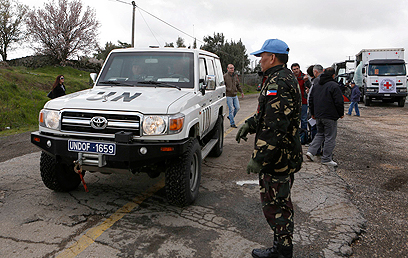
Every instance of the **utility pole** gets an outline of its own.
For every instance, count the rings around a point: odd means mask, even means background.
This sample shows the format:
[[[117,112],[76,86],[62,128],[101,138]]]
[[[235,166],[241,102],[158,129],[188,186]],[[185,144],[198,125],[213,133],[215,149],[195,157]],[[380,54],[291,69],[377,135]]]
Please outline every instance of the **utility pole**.
[[[136,6],[135,1],[132,1],[133,10],[132,21],[132,30],[131,45],[132,47],[136,46],[134,45],[135,29],[135,12]]]

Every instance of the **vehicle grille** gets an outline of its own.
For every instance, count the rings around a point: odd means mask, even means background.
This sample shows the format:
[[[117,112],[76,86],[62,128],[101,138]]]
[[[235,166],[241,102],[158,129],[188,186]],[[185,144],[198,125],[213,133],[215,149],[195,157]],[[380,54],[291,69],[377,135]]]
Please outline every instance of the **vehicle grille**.
[[[80,112],[64,111],[62,114],[62,119],[61,130],[68,132],[90,133],[103,134],[114,134],[121,131],[132,132],[134,136],[141,136],[140,127],[140,116],[136,115],[117,114],[101,113],[92,113]],[[91,126],[91,119],[94,117],[103,117],[107,119],[107,124],[106,128],[102,129],[96,129]]]

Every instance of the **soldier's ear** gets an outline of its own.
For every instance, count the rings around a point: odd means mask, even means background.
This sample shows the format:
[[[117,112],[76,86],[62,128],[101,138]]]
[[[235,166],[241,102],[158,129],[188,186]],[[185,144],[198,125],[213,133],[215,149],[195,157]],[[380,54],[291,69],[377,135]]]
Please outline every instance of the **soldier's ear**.
[[[275,63],[275,62],[277,59],[276,60],[276,55],[275,54],[271,54],[270,59],[271,60],[269,60],[272,67]]]

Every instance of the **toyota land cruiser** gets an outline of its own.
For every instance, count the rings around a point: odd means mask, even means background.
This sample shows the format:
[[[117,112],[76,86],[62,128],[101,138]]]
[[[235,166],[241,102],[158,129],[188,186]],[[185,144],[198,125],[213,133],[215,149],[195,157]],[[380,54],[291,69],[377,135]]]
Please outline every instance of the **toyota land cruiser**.
[[[40,162],[41,177],[46,187],[56,191],[69,191],[78,187],[85,172],[117,173],[126,172],[134,173],[145,172],[153,178],[164,172],[167,197],[170,203],[182,206],[190,204],[197,198],[200,184],[202,160],[209,154],[213,156],[220,156],[223,150],[223,120],[226,102],[225,88],[220,60],[216,55],[202,50],[181,48],[132,49],[113,50],[106,60],[99,74],[91,74],[95,84],[92,88],[48,101],[39,113],[39,131],[31,133],[31,141],[42,150]]]

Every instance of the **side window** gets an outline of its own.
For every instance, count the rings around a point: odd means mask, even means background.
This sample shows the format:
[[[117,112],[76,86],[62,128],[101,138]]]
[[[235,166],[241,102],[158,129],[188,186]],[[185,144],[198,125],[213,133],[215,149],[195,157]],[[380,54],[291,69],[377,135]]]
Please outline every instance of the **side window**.
[[[215,59],[215,65],[217,81],[217,85],[220,86],[221,84],[221,86],[225,84],[224,80],[224,76],[223,76],[221,64],[219,59]]]
[[[215,69],[213,60],[210,59],[206,60],[208,61],[208,65],[207,67],[208,71],[208,75],[210,75],[214,76],[215,82],[216,83],[212,82],[214,83],[208,83],[207,88],[209,90],[213,90],[215,89],[217,84],[218,78],[215,77]]]
[[[199,68],[200,70],[199,79],[201,79],[205,80],[205,76],[207,75],[207,72],[205,60],[204,58],[200,58],[199,61]]]

